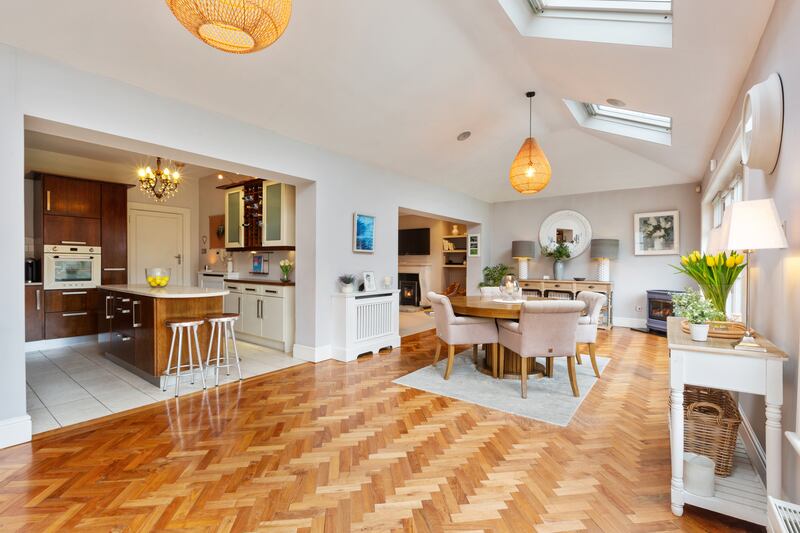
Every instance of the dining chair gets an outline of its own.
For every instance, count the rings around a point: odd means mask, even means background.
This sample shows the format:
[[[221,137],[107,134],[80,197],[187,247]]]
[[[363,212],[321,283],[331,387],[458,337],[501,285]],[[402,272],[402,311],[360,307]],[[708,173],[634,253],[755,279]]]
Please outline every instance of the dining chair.
[[[573,394],[578,398],[580,394],[577,382],[575,366],[576,352],[576,338],[578,319],[585,306],[585,302],[574,300],[548,300],[544,301],[528,301],[521,304],[519,322],[508,320],[498,320],[499,340],[499,360],[503,361],[505,347],[518,354],[521,360],[521,398],[527,398],[527,358],[545,357],[549,361],[556,357],[567,357],[568,372]]]
[[[481,297],[498,297],[502,295],[499,287],[487,286],[480,286]]]
[[[461,317],[455,315],[449,298],[430,291],[428,295],[433,310],[436,328],[436,350],[433,364],[437,364],[443,343],[448,347],[448,362],[443,379],[449,379],[453,365],[456,345],[473,345],[473,361],[477,364],[477,345],[483,344],[487,347],[491,346],[492,368],[497,369],[496,359],[498,336],[497,327],[493,318]],[[489,356],[487,348],[486,356]]]
[[[599,320],[602,307],[606,304],[607,298],[604,294],[588,291],[582,291],[576,295],[576,300],[584,302],[586,306],[586,315],[579,318],[578,323],[576,339],[576,354],[578,364],[582,364],[580,349],[580,345],[587,344],[593,371],[598,379],[600,375],[596,359],[596,343]]]

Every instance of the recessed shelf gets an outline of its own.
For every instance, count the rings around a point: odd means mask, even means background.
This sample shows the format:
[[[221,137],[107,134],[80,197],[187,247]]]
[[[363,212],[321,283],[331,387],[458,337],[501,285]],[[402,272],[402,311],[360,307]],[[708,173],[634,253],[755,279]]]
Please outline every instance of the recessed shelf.
[[[443,239],[454,239],[465,238],[468,236],[465,234],[461,234],[457,235],[452,235],[444,236]]]
[[[443,253],[465,253],[468,251],[465,249],[461,249],[457,250],[443,250]]]
[[[446,264],[442,266],[445,268],[466,268],[466,265],[450,265]]]

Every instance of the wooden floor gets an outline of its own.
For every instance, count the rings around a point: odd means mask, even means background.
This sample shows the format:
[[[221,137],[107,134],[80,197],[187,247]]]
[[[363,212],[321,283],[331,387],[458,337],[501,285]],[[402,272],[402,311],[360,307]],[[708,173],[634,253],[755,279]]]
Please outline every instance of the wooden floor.
[[[684,518],[673,517],[669,507],[670,467],[666,413],[668,364],[665,339],[618,328],[602,336],[599,353],[613,358],[567,428],[555,427],[392,384],[392,380],[432,361],[433,337],[428,333],[407,338],[402,350],[345,364],[332,361],[303,365],[234,385],[117,415],[74,429],[60,429],[30,443],[0,452],[0,529],[39,531],[457,531],[746,531],[755,527],[688,507]]]

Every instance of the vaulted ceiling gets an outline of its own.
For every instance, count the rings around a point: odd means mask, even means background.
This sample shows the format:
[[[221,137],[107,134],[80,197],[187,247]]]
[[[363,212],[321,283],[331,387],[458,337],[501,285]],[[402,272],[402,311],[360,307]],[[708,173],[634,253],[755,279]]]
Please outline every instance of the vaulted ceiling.
[[[0,3],[0,41],[96,73],[270,129],[286,136],[379,165],[401,174],[440,184],[490,202],[522,198],[508,184],[508,168],[528,130],[526,90],[535,89],[533,130],[553,164],[553,182],[541,195],[557,195],[700,181],[771,11],[774,0],[674,0],[673,48],[657,48],[522,37],[496,0],[295,0],[291,23],[279,42],[255,55],[226,55],[201,43],[178,24],[163,0],[54,2],[48,0]],[[617,97],[632,109],[673,116],[672,146],[663,146],[580,128],[563,103],[563,98],[595,102]],[[459,143],[455,137],[463,130],[472,130],[471,139]]]

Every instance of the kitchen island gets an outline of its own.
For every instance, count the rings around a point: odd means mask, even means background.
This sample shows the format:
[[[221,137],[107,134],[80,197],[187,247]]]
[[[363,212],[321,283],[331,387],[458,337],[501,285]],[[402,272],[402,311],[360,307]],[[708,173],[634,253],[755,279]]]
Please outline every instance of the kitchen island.
[[[181,286],[152,288],[147,285],[122,285],[99,285],[98,329],[106,357],[112,361],[152,383],[158,385],[160,376],[167,365],[172,331],[165,324],[166,320],[195,317],[202,318],[207,315],[223,312],[223,297],[228,294],[228,290]],[[197,329],[202,358],[206,352],[211,327],[206,324]]]

